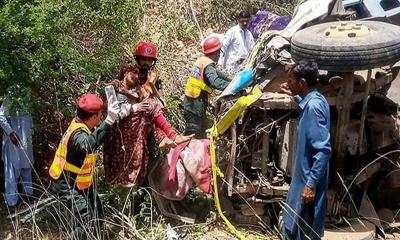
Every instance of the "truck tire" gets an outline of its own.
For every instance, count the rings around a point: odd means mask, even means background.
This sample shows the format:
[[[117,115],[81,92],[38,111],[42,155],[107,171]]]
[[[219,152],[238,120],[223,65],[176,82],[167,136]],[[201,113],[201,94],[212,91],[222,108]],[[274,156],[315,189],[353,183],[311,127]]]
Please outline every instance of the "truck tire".
[[[291,53],[294,61],[298,61],[304,59],[314,59],[318,64],[320,69],[325,70],[339,72],[346,72],[370,69],[387,65],[391,65],[400,60],[400,27],[388,23],[373,21],[344,21],[342,22],[333,22],[316,25],[306,28],[295,33],[291,40]]]

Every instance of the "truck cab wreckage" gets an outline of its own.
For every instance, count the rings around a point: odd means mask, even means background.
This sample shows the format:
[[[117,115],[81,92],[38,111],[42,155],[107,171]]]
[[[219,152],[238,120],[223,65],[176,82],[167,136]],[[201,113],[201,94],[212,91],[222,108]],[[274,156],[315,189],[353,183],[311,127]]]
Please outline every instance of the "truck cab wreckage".
[[[254,47],[245,67],[252,69],[255,77],[251,84],[237,92],[223,93],[217,100],[217,118],[216,131],[220,133],[216,145],[229,147],[216,147],[217,166],[223,173],[218,188],[220,192],[221,203],[226,215],[238,223],[259,224],[267,231],[280,229],[282,220],[280,215],[289,186],[295,159],[298,117],[296,103],[292,97],[280,91],[280,85],[286,81],[286,67],[296,61],[303,59],[314,59],[319,65],[321,78],[316,88],[327,98],[331,112],[331,140],[333,153],[330,163],[330,177],[327,201],[326,232],[323,239],[374,239],[378,236],[383,237],[399,226],[400,192],[400,163],[399,159],[400,121],[399,107],[400,71],[400,30],[398,18],[400,11],[400,3],[393,1],[361,1],[311,0],[302,2],[296,9],[293,19],[283,31],[266,31]]]

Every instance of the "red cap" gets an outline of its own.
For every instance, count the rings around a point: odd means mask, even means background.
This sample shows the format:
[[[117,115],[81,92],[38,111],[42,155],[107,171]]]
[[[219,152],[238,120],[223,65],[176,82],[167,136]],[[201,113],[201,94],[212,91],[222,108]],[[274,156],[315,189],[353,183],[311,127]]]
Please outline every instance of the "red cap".
[[[104,105],[103,101],[97,94],[91,93],[86,93],[79,97],[77,101],[77,106],[87,112],[92,113],[96,113],[100,111],[103,107]]]
[[[203,53],[205,54],[209,54],[214,52],[222,48],[222,44],[220,40],[217,36],[209,36],[204,40],[203,47]]]

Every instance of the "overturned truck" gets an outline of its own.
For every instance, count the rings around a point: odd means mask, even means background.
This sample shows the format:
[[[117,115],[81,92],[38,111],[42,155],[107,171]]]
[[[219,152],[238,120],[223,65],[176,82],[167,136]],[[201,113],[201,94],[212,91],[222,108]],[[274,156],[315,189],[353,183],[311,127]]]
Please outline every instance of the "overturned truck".
[[[296,61],[303,59],[312,59],[318,62],[322,76],[316,88],[327,98],[331,112],[331,141],[333,148],[333,155],[330,161],[330,177],[327,201],[326,231],[325,239],[340,239],[343,233],[344,238],[373,239],[377,236],[383,237],[397,227],[400,216],[400,163],[399,159],[400,121],[399,109],[400,69],[400,27],[393,24],[374,19],[348,21],[364,14],[354,14],[355,5],[347,12],[340,1],[306,1],[298,7],[293,19],[283,31],[273,31],[264,33],[253,50],[247,64],[254,70],[255,78],[251,85],[237,93],[219,98],[217,112],[219,118],[223,117],[239,97],[248,94],[255,86],[263,91],[260,98],[244,111],[220,140],[219,146],[229,146],[229,149],[220,147],[217,153],[219,167],[225,172],[221,187],[224,211],[235,221],[245,223],[260,223],[264,226],[280,226],[282,208],[289,186],[295,159],[298,120],[297,105],[292,97],[280,91],[280,85],[286,81],[286,67]]]

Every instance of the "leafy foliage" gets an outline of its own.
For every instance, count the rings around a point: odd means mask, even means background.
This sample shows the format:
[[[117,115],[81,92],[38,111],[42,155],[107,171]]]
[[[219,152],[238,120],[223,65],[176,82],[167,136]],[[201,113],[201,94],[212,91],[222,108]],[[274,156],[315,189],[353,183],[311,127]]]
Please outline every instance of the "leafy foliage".
[[[57,142],[66,124],[60,124],[73,114],[75,97],[87,91],[97,91],[103,87],[102,81],[111,78],[115,70],[124,61],[124,45],[136,42],[137,20],[143,13],[139,0],[10,0],[0,4],[0,95],[3,95],[8,87],[17,83],[31,88],[34,101],[33,111],[35,119],[37,133],[36,137],[42,138],[39,144],[47,145],[47,140],[53,136]]]
[[[122,1],[103,0],[99,1],[89,0],[66,0],[62,1],[46,0],[37,1],[11,0],[4,4],[0,11],[0,27],[1,31],[0,38],[0,79],[2,88],[0,93],[4,93],[5,88],[15,83],[32,85],[36,87],[37,95],[44,98],[45,102],[53,102],[55,96],[51,92],[57,91],[58,95],[69,97],[89,90],[96,90],[99,86],[98,81],[112,76],[112,72],[121,62],[124,52],[123,45],[135,40],[134,35],[136,28],[136,18],[142,14],[138,0]]]

